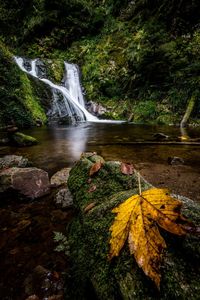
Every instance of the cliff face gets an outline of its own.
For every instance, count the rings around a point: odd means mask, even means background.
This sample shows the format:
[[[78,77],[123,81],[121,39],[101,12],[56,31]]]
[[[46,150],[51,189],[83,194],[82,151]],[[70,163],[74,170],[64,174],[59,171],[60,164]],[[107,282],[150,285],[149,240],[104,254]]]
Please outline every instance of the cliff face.
[[[0,1],[1,12],[0,21],[2,32],[1,37],[14,53],[31,57],[48,57],[55,59],[67,60],[79,64],[82,69],[82,79],[87,99],[103,104],[108,109],[107,117],[112,118],[128,119],[137,122],[154,122],[167,124],[180,122],[191,97],[199,98],[199,62],[198,55],[200,48],[200,37],[198,13],[200,6],[199,1],[195,0],[190,3],[186,1],[162,1],[158,0],[150,1],[139,0],[135,1],[90,1],[80,0],[60,1],[54,0],[48,1],[48,6],[46,0],[33,0],[23,5],[17,0],[13,3]],[[200,106],[197,100],[192,113],[192,119],[197,122]]]
[[[14,61],[13,55],[3,43],[0,43],[0,76],[1,80],[0,89],[0,103],[1,107],[0,116],[0,128],[10,124],[14,124],[20,127],[28,127],[36,125],[37,123],[44,124],[47,119],[45,113],[45,104],[44,106],[45,99],[50,97],[50,94],[46,87],[36,80],[33,79],[19,69],[19,68]]]

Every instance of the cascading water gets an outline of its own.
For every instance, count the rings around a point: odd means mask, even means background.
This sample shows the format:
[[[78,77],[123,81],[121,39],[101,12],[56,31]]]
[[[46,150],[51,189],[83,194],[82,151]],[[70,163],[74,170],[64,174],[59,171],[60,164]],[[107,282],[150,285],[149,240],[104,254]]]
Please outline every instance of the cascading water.
[[[64,63],[65,67],[64,86],[55,84],[50,80],[39,75],[38,68],[37,64],[40,62],[39,59],[35,59],[27,62],[24,58],[18,57],[14,57],[15,61],[20,69],[34,77],[45,83],[50,87],[52,91],[53,99],[52,105],[50,110],[47,114],[51,117],[63,118],[66,117],[70,120],[85,121],[95,122],[99,120],[94,116],[87,111],[84,104],[84,100],[81,88],[79,77],[78,67],[74,64]]]

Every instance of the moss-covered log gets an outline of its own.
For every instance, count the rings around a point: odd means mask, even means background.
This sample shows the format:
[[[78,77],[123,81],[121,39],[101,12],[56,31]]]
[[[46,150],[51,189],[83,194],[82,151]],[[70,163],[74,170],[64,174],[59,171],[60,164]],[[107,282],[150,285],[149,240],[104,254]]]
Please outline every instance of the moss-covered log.
[[[93,291],[92,299],[112,300],[121,299],[125,300],[142,299],[199,299],[200,290],[199,279],[200,248],[198,236],[178,237],[162,232],[168,246],[162,266],[162,276],[160,293],[157,291],[153,283],[148,279],[137,265],[133,257],[130,257],[127,247],[124,248],[119,257],[109,262],[107,257],[109,249],[109,239],[110,237],[109,228],[115,216],[111,212],[112,208],[126,199],[133,194],[138,193],[137,175],[123,175],[120,170],[120,162],[104,162],[103,158],[99,156],[85,153],[72,169],[68,181],[68,185],[72,193],[75,205],[78,211],[78,215],[73,222],[70,229],[69,238],[71,250],[72,266],[72,271],[70,285],[67,291],[66,299],[89,299],[87,291]],[[200,220],[200,206],[189,200],[181,197],[183,204],[183,213],[197,224]],[[100,170],[89,179],[89,171],[93,163],[98,161],[102,161],[103,165]],[[142,190],[149,188],[151,186],[142,179]]]

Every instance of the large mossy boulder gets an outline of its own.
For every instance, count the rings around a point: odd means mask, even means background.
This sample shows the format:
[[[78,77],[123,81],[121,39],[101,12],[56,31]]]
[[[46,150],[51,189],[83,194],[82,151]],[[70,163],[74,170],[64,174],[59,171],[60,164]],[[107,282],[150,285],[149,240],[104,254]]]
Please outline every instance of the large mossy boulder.
[[[119,162],[104,162],[103,158],[99,156],[91,154],[84,154],[72,169],[68,181],[68,185],[73,197],[74,204],[79,213],[73,222],[70,229],[69,236],[69,240],[73,265],[70,284],[66,299],[91,299],[91,295],[88,296],[88,290],[94,299],[108,300],[175,299],[199,299],[200,291],[199,277],[200,253],[199,237],[193,235],[189,235],[185,237],[180,237],[169,234],[163,231],[161,232],[166,241],[168,247],[165,254],[161,270],[162,275],[160,291],[157,290],[154,284],[143,272],[136,263],[134,258],[129,255],[128,247],[126,246],[118,257],[109,262],[108,258],[110,234],[109,229],[114,219],[114,214],[110,211],[116,206],[132,195],[138,192],[137,174],[129,175],[122,174]],[[180,196],[183,203],[182,213],[196,224],[200,224],[200,206],[192,201]],[[89,172],[94,163],[100,160],[103,164],[100,170],[89,177]],[[142,191],[152,186],[141,178]]]

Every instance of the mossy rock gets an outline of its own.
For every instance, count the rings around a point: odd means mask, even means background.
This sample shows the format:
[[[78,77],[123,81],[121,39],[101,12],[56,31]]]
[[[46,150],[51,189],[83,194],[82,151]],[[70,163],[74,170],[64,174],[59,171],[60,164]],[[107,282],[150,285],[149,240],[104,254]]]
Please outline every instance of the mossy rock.
[[[130,256],[127,246],[123,249],[118,257],[109,262],[108,258],[110,234],[109,229],[114,218],[114,214],[110,211],[116,206],[132,195],[138,192],[137,174],[129,175],[125,175],[120,172],[120,162],[104,162],[103,158],[97,155],[91,154],[84,154],[72,169],[68,181],[68,185],[73,197],[74,204],[79,212],[71,226],[69,234],[69,241],[71,249],[71,257],[73,267],[67,295],[65,299],[90,299],[88,295],[88,290],[93,293],[93,299],[121,300],[162,299],[199,299],[200,290],[199,279],[200,248],[198,237],[190,235],[183,237],[174,236],[163,231],[162,234],[165,239],[168,246],[162,266],[162,276],[160,293],[156,288],[153,282],[145,276],[143,272],[137,265],[133,257]],[[182,213],[192,220],[196,224],[200,224],[200,206],[192,201],[182,197],[183,205]],[[97,161],[101,161],[103,165],[99,171],[90,178],[89,171],[92,165]],[[142,191],[151,187],[151,185],[142,179]]]
[[[19,147],[30,146],[38,144],[38,143],[37,139],[31,136],[27,135],[24,134],[20,132],[15,132],[17,133],[12,134],[10,138],[11,144],[13,144]]]

